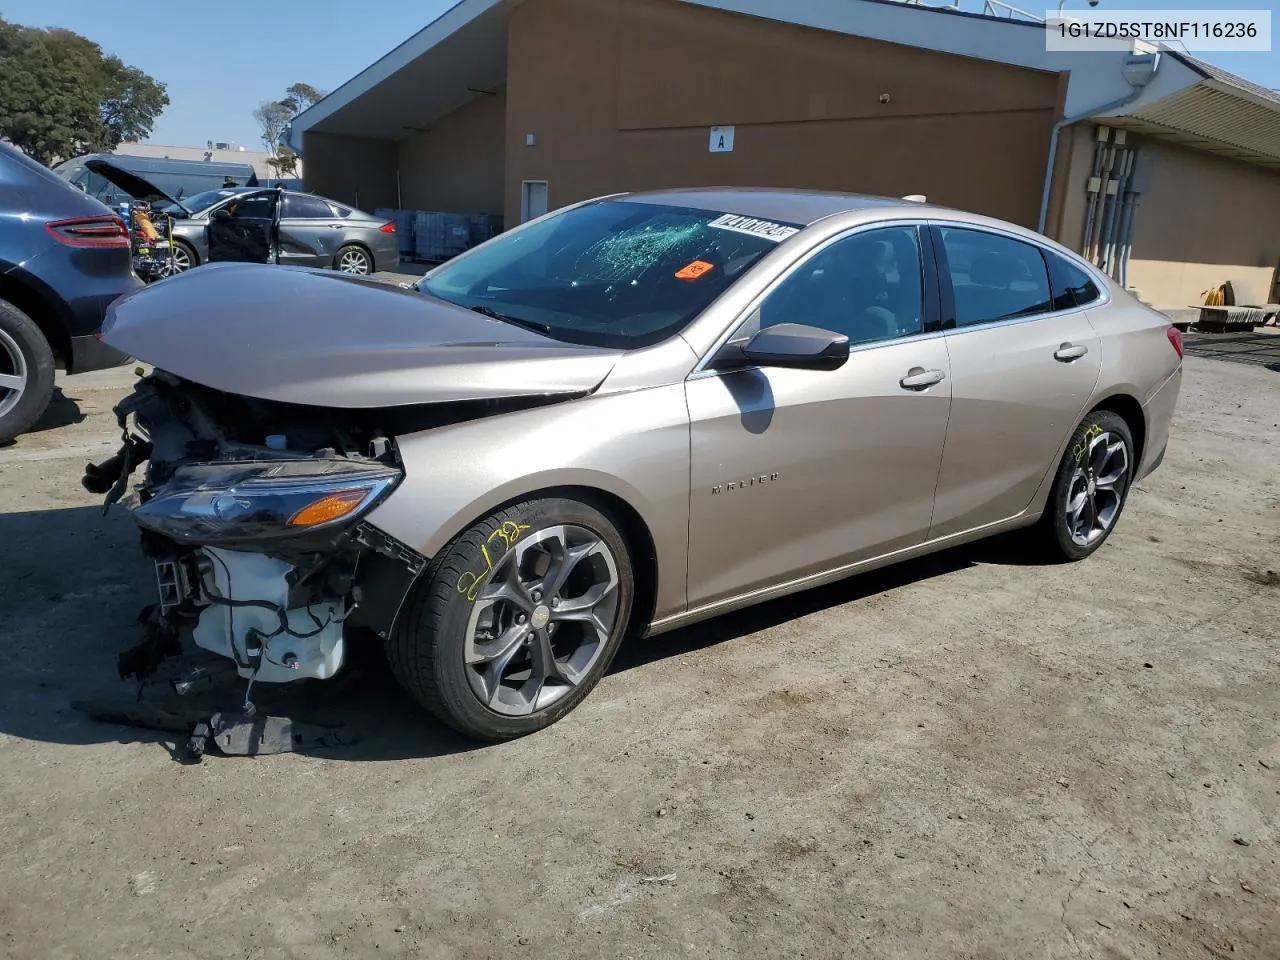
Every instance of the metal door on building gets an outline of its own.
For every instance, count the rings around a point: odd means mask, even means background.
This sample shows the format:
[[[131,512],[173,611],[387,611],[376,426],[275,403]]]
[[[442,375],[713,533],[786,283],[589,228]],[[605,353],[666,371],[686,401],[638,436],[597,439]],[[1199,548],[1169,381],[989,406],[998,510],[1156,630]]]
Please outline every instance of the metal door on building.
[[[548,181],[522,181],[521,223],[523,223],[541,216],[548,212]]]

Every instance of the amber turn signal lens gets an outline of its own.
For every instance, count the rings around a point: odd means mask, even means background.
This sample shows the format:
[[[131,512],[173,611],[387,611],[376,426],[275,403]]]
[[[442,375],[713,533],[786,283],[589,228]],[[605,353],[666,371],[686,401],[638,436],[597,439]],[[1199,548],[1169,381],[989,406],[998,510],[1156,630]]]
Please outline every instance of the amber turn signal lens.
[[[369,491],[365,489],[341,491],[327,495],[298,510],[288,521],[290,527],[300,527],[313,526],[339,519],[356,510],[368,495]]]

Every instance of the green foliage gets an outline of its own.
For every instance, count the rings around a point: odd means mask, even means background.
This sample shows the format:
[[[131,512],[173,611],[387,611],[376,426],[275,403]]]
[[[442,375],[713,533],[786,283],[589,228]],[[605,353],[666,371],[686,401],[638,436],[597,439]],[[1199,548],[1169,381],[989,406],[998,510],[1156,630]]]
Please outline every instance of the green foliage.
[[[283,176],[281,163],[287,164],[288,168],[296,171],[297,159],[283,142],[283,138],[290,122],[300,113],[324,97],[326,93],[306,83],[294,83],[286,89],[286,95],[282,100],[262,102],[252,113],[261,130],[261,138],[272,158],[268,162],[277,172],[277,176]],[[285,159],[286,152],[291,159]]]
[[[261,130],[261,139],[269,153],[273,156],[279,151],[282,137],[292,117],[292,113],[286,104],[280,101],[263,103],[251,113]]]
[[[277,155],[266,160],[267,165],[271,167],[276,178],[287,178],[298,177],[298,158],[294,151],[287,146],[281,145]]]
[[[324,97],[326,93],[306,83],[296,83],[287,88],[286,97],[280,102],[288,107],[291,113],[291,119],[317,102]]]
[[[164,86],[137,68],[126,65],[116,56],[106,56],[98,45],[71,30],[28,28],[0,20],[0,134],[41,162],[49,164],[88,152],[110,152],[122,141],[146,138],[169,99]]]

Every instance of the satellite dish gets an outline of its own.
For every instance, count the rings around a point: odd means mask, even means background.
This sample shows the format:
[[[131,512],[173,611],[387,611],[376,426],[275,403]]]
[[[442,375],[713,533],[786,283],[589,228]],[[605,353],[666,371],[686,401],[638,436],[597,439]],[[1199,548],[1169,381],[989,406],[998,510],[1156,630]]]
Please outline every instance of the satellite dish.
[[[925,195],[915,194],[902,197],[903,200],[911,202],[924,203],[928,201]]]

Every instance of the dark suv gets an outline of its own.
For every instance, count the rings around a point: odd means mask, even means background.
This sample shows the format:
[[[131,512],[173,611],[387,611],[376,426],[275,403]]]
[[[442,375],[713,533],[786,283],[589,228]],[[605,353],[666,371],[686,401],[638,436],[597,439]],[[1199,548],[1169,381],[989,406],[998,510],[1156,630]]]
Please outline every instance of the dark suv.
[[[142,285],[132,270],[130,237],[124,222],[100,201],[90,197],[11,146],[0,142],[0,444],[29,429],[45,410],[53,394],[55,359],[71,374],[118,365],[129,358],[99,342],[95,336],[110,302]]]

